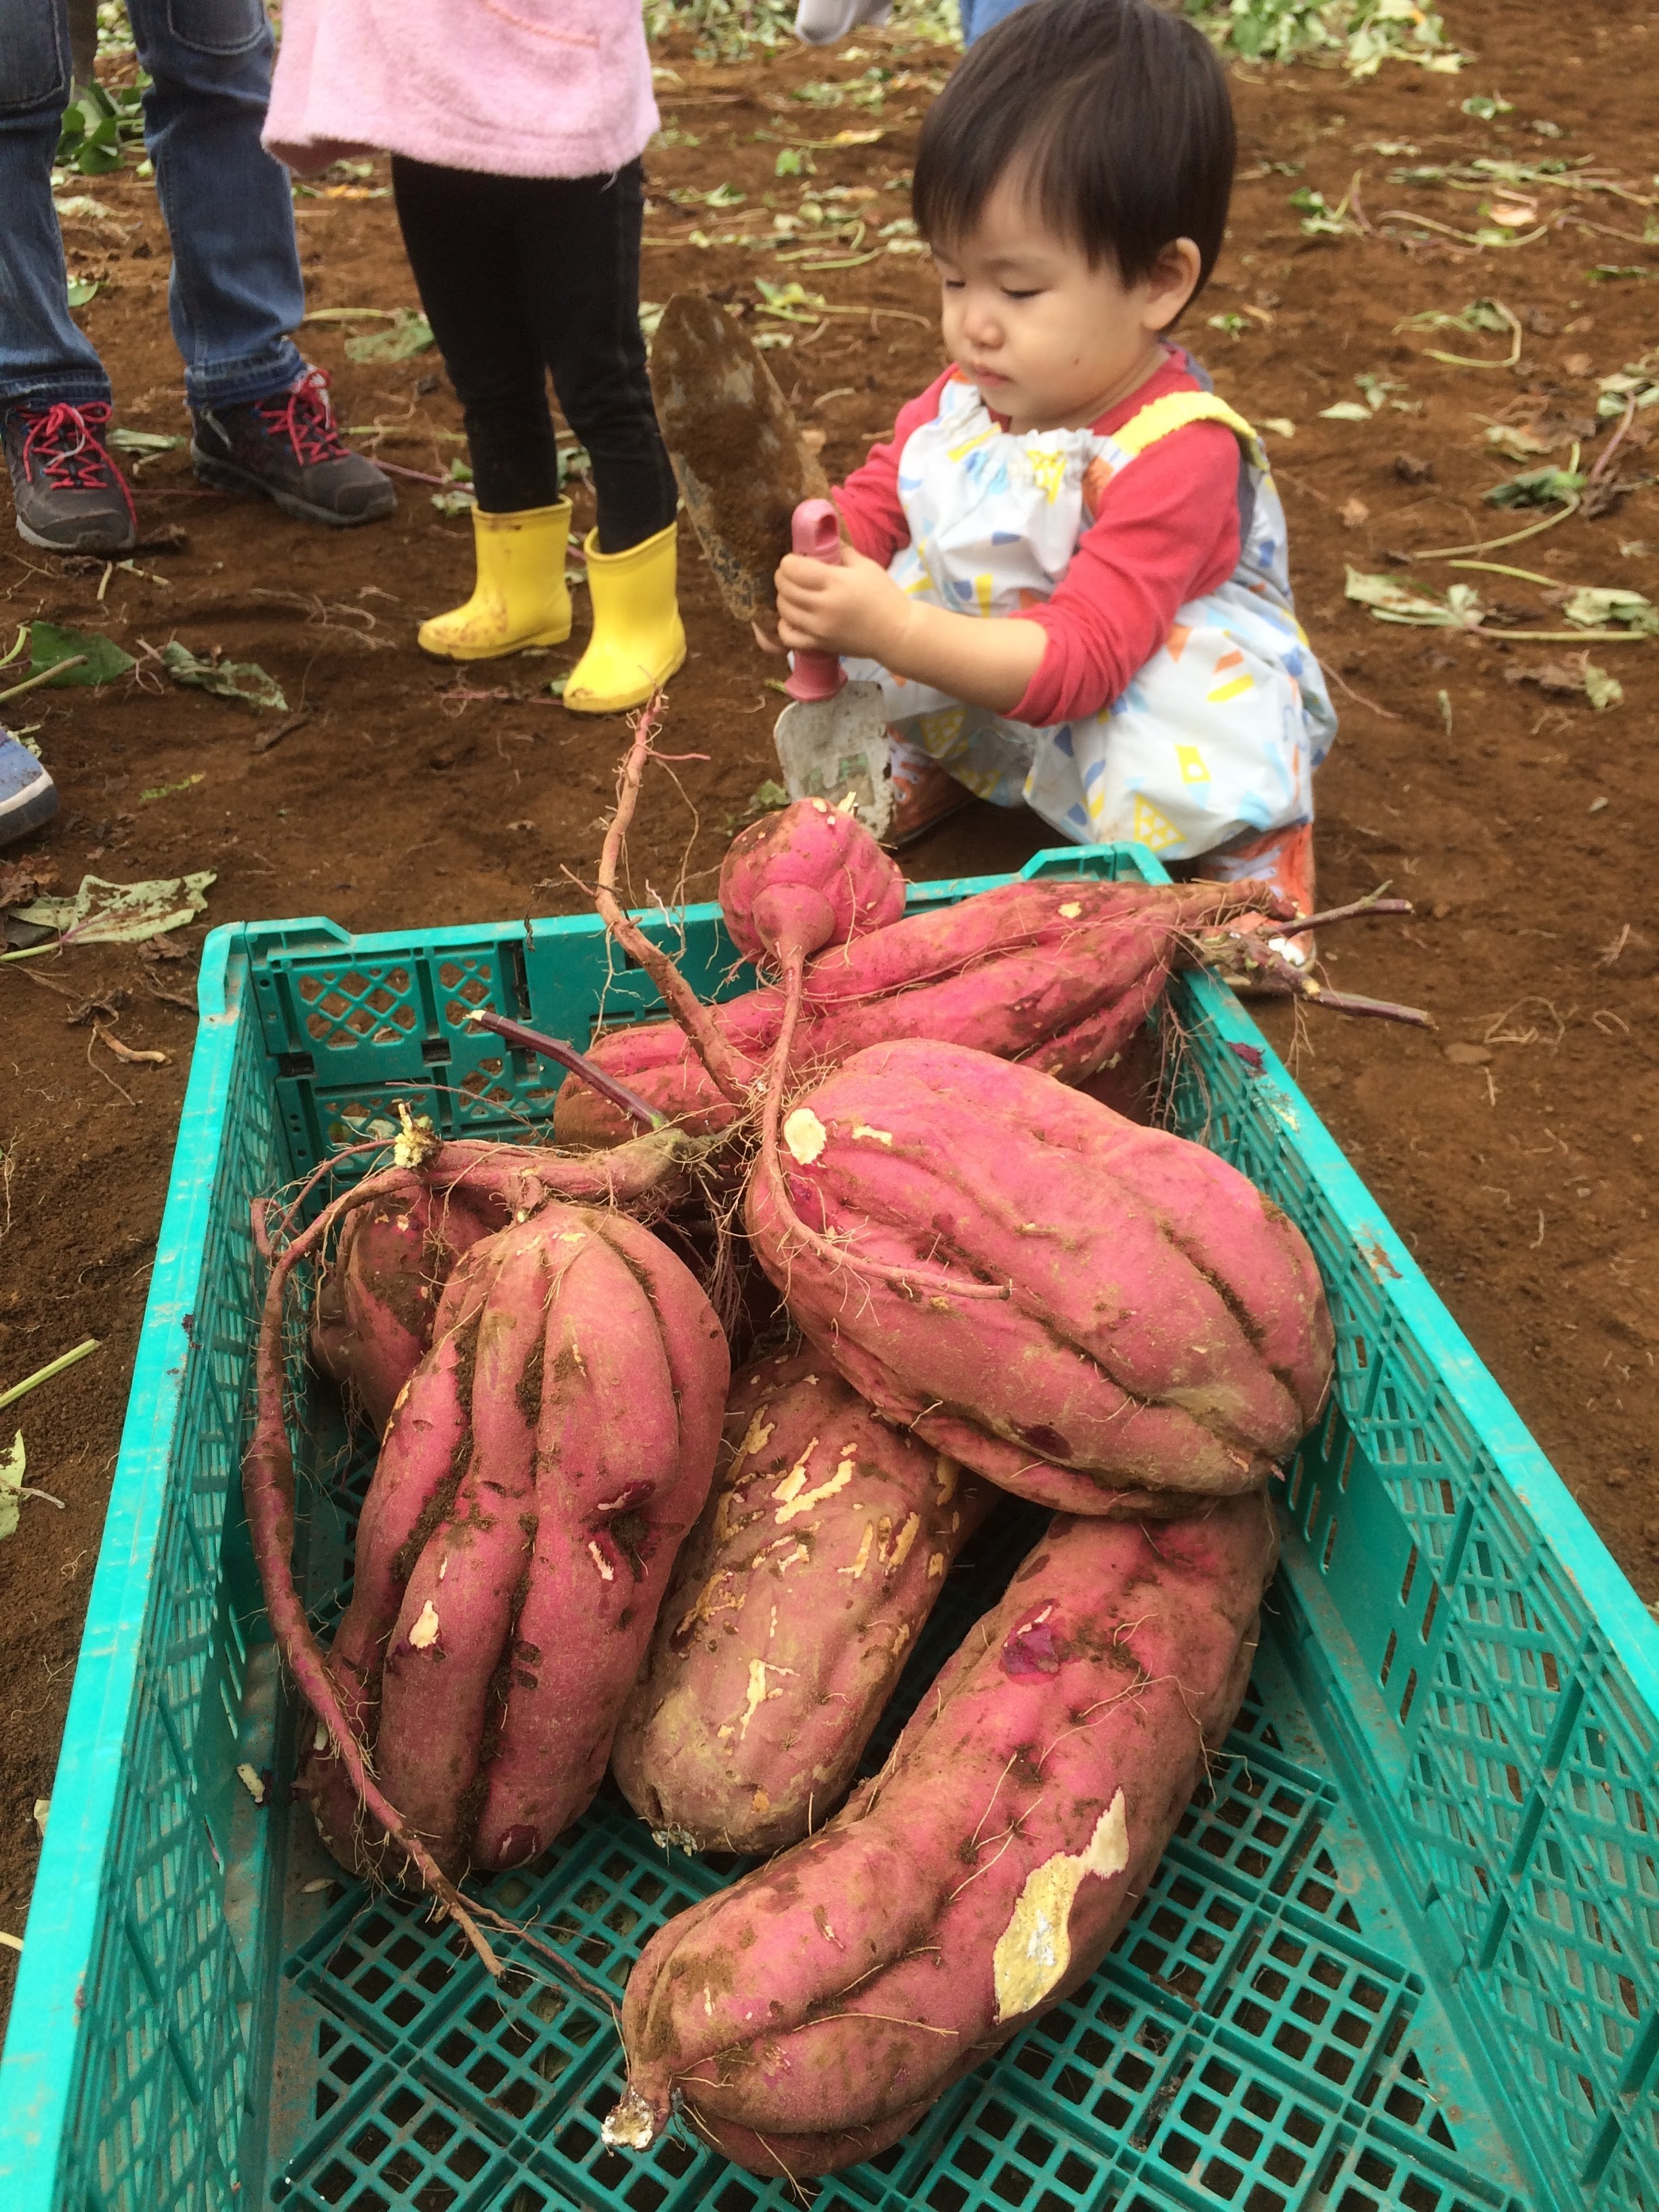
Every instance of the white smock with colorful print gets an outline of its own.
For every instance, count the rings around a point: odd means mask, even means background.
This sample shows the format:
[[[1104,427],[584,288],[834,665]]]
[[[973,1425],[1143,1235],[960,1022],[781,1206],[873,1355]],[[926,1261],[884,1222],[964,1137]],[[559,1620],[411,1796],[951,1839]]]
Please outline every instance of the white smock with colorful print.
[[[1110,482],[1152,444],[1195,421],[1221,422],[1241,444],[1241,561],[1219,589],[1181,606],[1165,641],[1102,714],[1038,728],[893,675],[872,660],[848,658],[847,675],[878,683],[896,737],[917,744],[970,791],[1000,805],[1024,803],[1073,842],[1140,841],[1170,861],[1196,856],[1240,837],[1311,820],[1311,773],[1325,756],[1337,726],[1322,674],[1295,614],[1286,565],[1285,518],[1261,442],[1250,426],[1212,393],[1176,392],[1148,404],[1113,437],[1086,428],[1016,434],[1000,427],[973,384],[954,378],[942,388],[938,416],[910,434],[902,453],[897,488],[911,534],[888,571],[906,592],[957,613],[1009,617],[1053,596]]]

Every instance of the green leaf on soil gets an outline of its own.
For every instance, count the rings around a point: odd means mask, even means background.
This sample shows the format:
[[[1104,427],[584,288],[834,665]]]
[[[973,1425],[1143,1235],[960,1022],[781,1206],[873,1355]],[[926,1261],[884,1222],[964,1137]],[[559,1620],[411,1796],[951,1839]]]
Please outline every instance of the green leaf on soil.
[[[168,676],[181,686],[205,690],[214,696],[242,702],[261,710],[268,708],[285,713],[289,705],[279,684],[257,664],[203,660],[175,639],[162,648],[159,657]]]
[[[139,794],[139,804],[149,804],[194,787],[205,781],[204,772],[197,772],[177,782],[163,784],[144,789]]]
[[[1372,410],[1358,402],[1341,401],[1318,411],[1321,419],[1361,422],[1369,422],[1372,418]]]
[[[1583,474],[1550,466],[1524,472],[1491,488],[1483,495],[1484,502],[1508,509],[1565,506],[1583,489],[1587,480]]]
[[[21,1494],[27,1469],[27,1455],[21,1430],[15,1433],[14,1443],[9,1449],[0,1453],[0,1540],[4,1540],[15,1532],[20,1518]]]
[[[1599,712],[1621,704],[1624,698],[1623,686],[1609,672],[1591,662],[1586,658],[1584,665],[1584,690],[1593,708]]]
[[[389,328],[347,339],[345,345],[346,356],[355,363],[393,362],[406,360],[430,349],[434,342],[430,323],[423,313],[410,310],[398,310]]]
[[[1581,629],[1599,629],[1619,624],[1638,635],[1659,635],[1659,608],[1640,592],[1617,588],[1582,587],[1572,592],[1564,603],[1563,611],[1567,620]]]
[[[66,301],[71,308],[82,307],[89,304],[97,295],[100,288],[99,282],[94,280],[71,279],[66,286]]]
[[[1485,612],[1477,592],[1471,586],[1453,585],[1443,600],[1423,588],[1407,586],[1386,574],[1362,573],[1351,566],[1346,570],[1346,597],[1368,607],[1376,619],[1418,626],[1473,629],[1480,627]]]
[[[1497,116],[1513,112],[1513,104],[1503,99],[1501,95],[1495,93],[1490,95],[1478,94],[1470,95],[1461,103],[1462,112],[1474,118],[1486,121],[1493,120]]]
[[[185,442],[182,435],[150,432],[118,426],[107,433],[105,443],[118,452],[151,456],[175,449]]]
[[[191,921],[206,908],[205,893],[216,879],[214,872],[200,872],[176,878],[148,880],[121,885],[88,874],[73,898],[42,898],[16,910],[15,919],[31,926],[59,931],[61,944],[143,942]]]
[[[31,672],[38,673],[77,656],[84,656],[84,665],[65,672],[54,684],[46,687],[95,685],[110,681],[135,666],[135,659],[102,633],[81,631],[37,620],[29,626]]]
[[[431,503],[441,514],[451,516],[464,514],[471,511],[477,504],[473,492],[459,489],[437,492],[431,495]]]

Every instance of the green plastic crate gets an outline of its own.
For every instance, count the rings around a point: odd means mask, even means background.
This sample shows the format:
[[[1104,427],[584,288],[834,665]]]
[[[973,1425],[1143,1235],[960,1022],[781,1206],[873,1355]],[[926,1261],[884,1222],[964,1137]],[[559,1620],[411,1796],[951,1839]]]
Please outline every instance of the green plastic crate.
[[[1338,1325],[1339,1391],[1285,1486],[1286,1547],[1249,1697],[1209,1799],[1193,1806],[1134,1921],[1095,1980],[954,2091],[903,2143],[822,2188],[824,2212],[1124,2212],[1659,2208],[1659,1632],[1252,1022],[1209,980],[1185,980],[1176,1003],[1194,1042],[1178,1103],[1182,1126],[1238,1164],[1297,1217],[1316,1249]],[[247,1206],[403,1098],[450,1132],[503,1133],[547,1111],[548,1073],[463,1024],[483,1004],[567,1036],[655,1000],[639,971],[611,967],[596,924],[568,920],[353,939],[321,920],[216,930],[204,957],[200,1035],[0,2077],[0,2212],[183,2212],[236,2205],[308,2212],[787,2212],[793,2199],[673,2134],[641,2159],[603,2151],[598,2127],[619,2085],[611,2023],[535,1971],[496,1984],[414,1908],[338,1881],[284,1796],[293,1728],[258,1601],[235,1474],[247,1423],[254,1283]],[[616,1990],[653,1928],[721,1879],[602,1806],[532,1869],[491,1885],[506,1910],[535,1915]],[[304,1587],[322,1619],[339,1604],[365,1468],[319,1401],[302,1462]],[[707,990],[735,986],[714,908],[652,918]],[[1141,848],[1039,854],[1027,875],[1160,874]],[[912,905],[955,899],[991,878],[914,888]],[[241,1762],[271,1781],[262,1807],[236,1778]],[[935,1664],[953,1624],[942,1617],[917,1662]]]

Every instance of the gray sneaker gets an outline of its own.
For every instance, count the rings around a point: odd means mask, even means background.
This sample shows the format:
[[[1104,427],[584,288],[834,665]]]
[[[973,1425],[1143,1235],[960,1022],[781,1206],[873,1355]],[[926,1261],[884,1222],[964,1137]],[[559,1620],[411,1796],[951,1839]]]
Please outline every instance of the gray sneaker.
[[[194,411],[191,460],[198,480],[219,489],[263,493],[291,516],[340,528],[385,518],[395,509],[395,494],[388,477],[345,444],[335,423],[325,373],[313,367],[292,385],[257,401]]]
[[[131,552],[137,538],[135,513],[128,485],[103,444],[112,410],[107,402],[15,402],[3,414],[3,445],[14,493],[17,532],[32,546],[55,552],[117,556]]]

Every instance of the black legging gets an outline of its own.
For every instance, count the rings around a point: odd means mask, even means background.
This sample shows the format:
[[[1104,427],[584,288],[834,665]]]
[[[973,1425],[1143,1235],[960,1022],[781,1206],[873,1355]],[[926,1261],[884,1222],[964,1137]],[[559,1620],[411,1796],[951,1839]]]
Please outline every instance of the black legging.
[[[549,370],[564,416],[592,459],[600,551],[618,553],[664,529],[675,518],[678,489],[654,415],[638,319],[639,253],[643,200],[642,166],[637,159],[613,174],[575,179],[509,177],[438,167],[399,155],[392,161],[396,210],[423,306],[463,408],[479,507],[487,513],[511,513],[548,505],[559,496],[555,436],[545,391]]]

